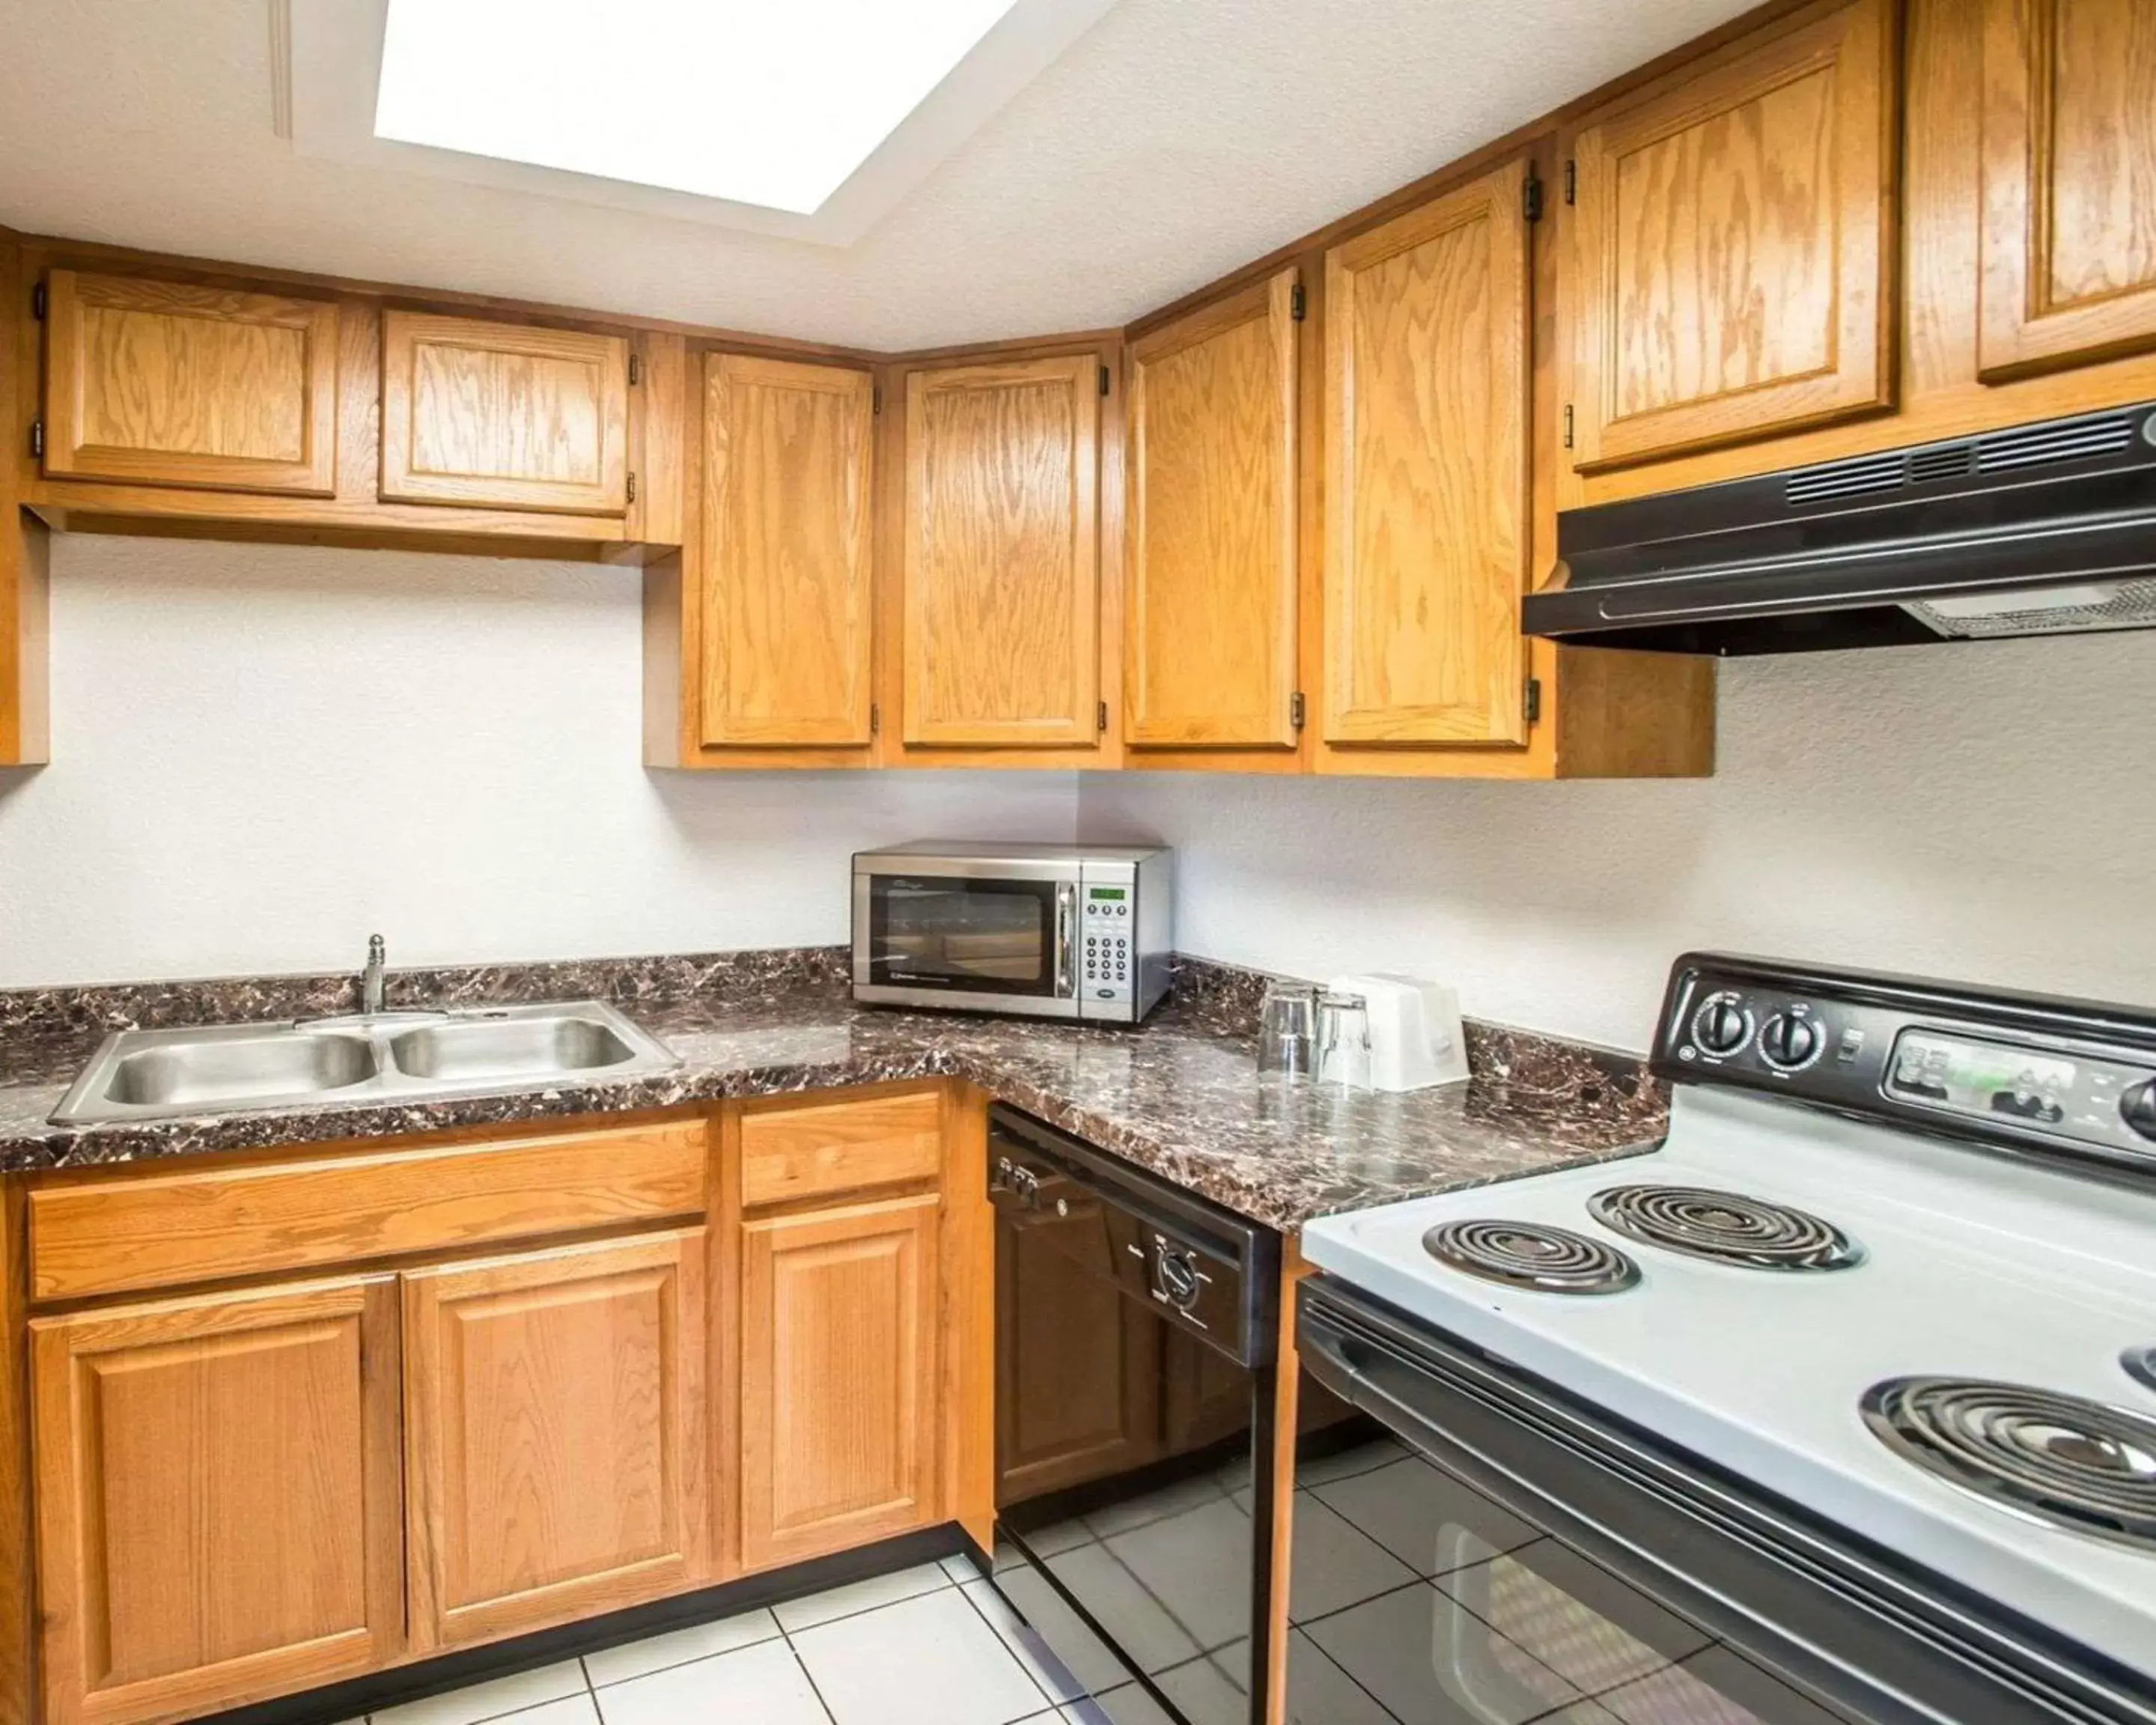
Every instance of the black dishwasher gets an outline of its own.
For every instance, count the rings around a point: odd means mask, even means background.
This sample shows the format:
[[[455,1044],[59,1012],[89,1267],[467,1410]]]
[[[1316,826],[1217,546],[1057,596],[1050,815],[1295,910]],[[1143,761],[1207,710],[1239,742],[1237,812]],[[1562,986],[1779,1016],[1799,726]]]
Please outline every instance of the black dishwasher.
[[[1280,1265],[1279,1236],[1019,1112],[997,1106],[989,1119],[989,1189],[996,1212],[998,1588],[1113,1720],[1158,1721],[1162,1708],[1182,1725],[1252,1725],[1265,1719],[1273,1495],[1270,1466]]]

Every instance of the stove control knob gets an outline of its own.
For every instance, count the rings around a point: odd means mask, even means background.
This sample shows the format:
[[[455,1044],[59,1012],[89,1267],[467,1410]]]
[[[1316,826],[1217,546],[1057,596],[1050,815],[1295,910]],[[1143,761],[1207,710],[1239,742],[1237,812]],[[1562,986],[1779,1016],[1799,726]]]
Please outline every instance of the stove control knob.
[[[2126,1091],[2121,1100],[2120,1112],[2128,1127],[2143,1138],[2156,1140],[2156,1080],[2145,1081]]]
[[[1784,1012],[1769,1018],[1760,1031],[1760,1052],[1768,1063],[1784,1070],[1795,1070],[1809,1064],[1820,1054],[1825,1041],[1819,1025],[1811,1019]]]
[[[1725,993],[1712,997],[1701,1007],[1692,1019],[1692,1033],[1699,1045],[1712,1055],[1727,1055],[1738,1051],[1750,1038],[1754,1025],[1751,1014],[1745,1011],[1736,996]]]

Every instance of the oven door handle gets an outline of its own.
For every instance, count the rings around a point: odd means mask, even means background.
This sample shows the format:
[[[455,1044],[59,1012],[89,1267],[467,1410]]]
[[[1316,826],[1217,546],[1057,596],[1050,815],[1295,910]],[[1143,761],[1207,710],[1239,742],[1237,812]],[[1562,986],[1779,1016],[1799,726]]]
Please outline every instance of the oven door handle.
[[[1446,1471],[1622,1580],[1720,1636],[1797,1686],[1867,1725],[2036,1725],[2066,1719],[2156,1722],[2156,1707],[2140,1689],[2125,1689],[1960,1610],[1848,1548],[1828,1546],[1798,1523],[1730,1496],[1708,1477],[1647,1452],[1617,1430],[1594,1427],[1452,1348],[1363,1332],[1366,1314],[1358,1302],[1337,1319],[1328,1299],[1307,1285],[1300,1292],[1297,1339],[1305,1367],[1329,1389],[1383,1424]],[[1370,1315],[1371,1331],[1395,1327],[1389,1316]]]
[[[1065,881],[1057,884],[1055,901],[1055,963],[1057,998],[1075,999],[1079,993],[1076,932],[1078,886],[1075,882]]]

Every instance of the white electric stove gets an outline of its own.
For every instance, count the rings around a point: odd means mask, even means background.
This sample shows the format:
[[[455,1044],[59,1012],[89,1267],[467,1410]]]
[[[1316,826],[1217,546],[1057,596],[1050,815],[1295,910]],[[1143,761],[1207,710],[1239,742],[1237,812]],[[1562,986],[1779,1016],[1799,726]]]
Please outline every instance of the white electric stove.
[[[1701,1467],[1710,1495],[1725,1483],[1849,1542],[1861,1568],[1876,1557],[1918,1595],[1933,1578],[1943,1619],[1973,1609],[2045,1666],[2087,1656],[2111,1713],[2078,1695],[2027,1717],[2140,1718],[2156,1696],[2156,1015],[2113,1008],[1733,958],[1680,960],[1658,1029],[1654,1065],[1675,1082],[1667,1139],[1646,1155],[1314,1221],[1301,1240],[1325,1289],[1375,1298],[1378,1317],[1471,1358]],[[1332,1346],[1344,1391],[1383,1409],[1401,1399],[1362,1384],[1353,1348]]]

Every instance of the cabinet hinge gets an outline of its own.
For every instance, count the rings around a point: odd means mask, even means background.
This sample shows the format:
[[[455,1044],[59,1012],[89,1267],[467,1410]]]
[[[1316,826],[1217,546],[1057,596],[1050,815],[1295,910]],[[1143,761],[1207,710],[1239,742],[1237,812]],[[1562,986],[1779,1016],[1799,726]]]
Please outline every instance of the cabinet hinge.
[[[1301,321],[1306,319],[1307,301],[1306,292],[1303,285],[1299,282],[1292,287],[1291,299],[1291,319],[1296,321]]]
[[[880,383],[872,384],[872,414],[880,414],[883,410],[884,402],[884,391]]]
[[[1562,437],[1563,447],[1567,449],[1574,448],[1574,410],[1572,404],[1567,403],[1563,410]]]
[[[1105,363],[1099,367],[1098,379],[1099,394],[1105,398],[1111,395],[1112,385],[1111,373],[1110,369]]]
[[[1540,178],[1530,169],[1523,185],[1523,213],[1525,221],[1529,223],[1538,222],[1543,213],[1543,184]]]
[[[1096,718],[1096,730],[1101,733],[1106,733],[1109,726],[1109,710],[1107,702],[1104,699],[1098,703]]]
[[[33,285],[32,297],[32,312],[34,319],[42,321],[47,317],[48,292],[46,285],[41,282]]]
[[[869,717],[869,732],[872,738],[880,734],[880,703],[871,702]]]
[[[632,471],[627,475],[626,489],[626,501],[632,504],[637,501],[638,487],[636,475]]]
[[[44,453],[44,429],[41,418],[33,421],[30,431],[30,451],[33,458],[42,459]]]
[[[1302,691],[1298,691],[1292,694],[1291,699],[1291,723],[1293,729],[1299,732],[1305,727],[1306,721],[1306,696]]]
[[[1575,160],[1568,159],[1564,165],[1563,174],[1563,188],[1564,202],[1568,206],[1575,205],[1577,201],[1577,167]]]
[[[1540,721],[1542,711],[1542,685],[1539,679],[1530,678],[1526,683],[1523,696],[1523,715],[1527,722],[1533,723]]]
[[[628,383],[634,388],[640,383],[641,369],[639,356],[632,351],[628,358]]]

